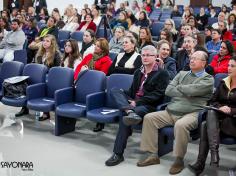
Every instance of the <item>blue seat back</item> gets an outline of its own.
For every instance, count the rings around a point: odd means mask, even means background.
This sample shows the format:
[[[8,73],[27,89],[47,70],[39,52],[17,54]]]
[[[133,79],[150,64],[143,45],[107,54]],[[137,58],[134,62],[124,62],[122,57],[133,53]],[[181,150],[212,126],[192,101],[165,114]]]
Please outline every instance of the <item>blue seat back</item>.
[[[219,85],[222,79],[226,78],[228,75],[229,74],[223,73],[218,73],[220,74],[216,74],[214,77],[214,81],[215,79],[214,83],[214,87],[217,88]]]
[[[59,30],[58,33],[58,40],[60,41],[61,40],[65,40],[70,38],[70,33],[72,32],[64,30]]]
[[[157,23],[153,23],[152,26],[152,31],[151,29],[152,36],[158,36],[159,37],[160,36],[160,32],[163,28],[164,26],[164,22],[155,22]]]
[[[93,93],[98,92],[104,91],[105,87],[105,83],[106,77],[104,73],[100,71],[94,70],[89,70],[82,73],[82,74],[77,81],[75,87],[75,100],[76,102],[85,103],[86,101],[86,96]]]
[[[209,17],[208,20],[208,25],[212,25],[212,24],[217,22],[218,20],[218,18],[216,17],[213,18]]]
[[[15,50],[14,53],[14,61],[22,62],[25,66],[27,63],[27,53],[26,49],[21,49],[23,50]]]
[[[107,107],[116,108],[116,104],[111,96],[110,91],[113,88],[119,88],[124,90],[128,90],[131,86],[133,81],[133,75],[123,74],[113,74],[108,77],[107,76],[106,89],[107,93],[106,100],[106,105]]]
[[[77,41],[78,41],[82,42],[83,40],[83,32],[79,31],[77,31],[72,33],[71,34],[71,38]]]
[[[23,63],[15,61],[8,61],[3,63],[0,71],[0,84],[2,84],[4,80],[5,79],[16,76],[20,76],[22,73],[24,65]],[[2,88],[0,85],[0,89]]]
[[[105,36],[105,32],[104,28],[98,28],[96,33],[96,37],[99,38],[105,38],[110,39],[111,38],[111,34],[109,29],[106,29],[107,35],[108,36]]]
[[[47,70],[47,67],[45,65],[32,63],[30,64],[25,65],[24,69],[23,70],[23,74],[21,75],[25,76],[29,76],[29,80],[28,82],[30,85],[33,84],[45,82],[45,80],[48,68]]]
[[[47,96],[51,98],[54,98],[54,93],[55,91],[63,88],[70,87],[73,85],[73,77],[74,73],[73,69],[64,67],[54,67],[50,69],[48,75],[48,80],[46,84],[47,84]]]
[[[109,52],[109,56],[113,62],[115,60],[118,54],[118,53]]]

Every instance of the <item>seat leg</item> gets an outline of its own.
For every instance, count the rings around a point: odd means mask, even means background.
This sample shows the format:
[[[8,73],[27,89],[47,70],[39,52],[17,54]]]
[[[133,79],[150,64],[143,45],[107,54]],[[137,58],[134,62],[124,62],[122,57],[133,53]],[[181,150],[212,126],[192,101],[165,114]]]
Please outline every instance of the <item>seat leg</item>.
[[[57,136],[67,133],[71,132],[75,130],[76,119],[72,118],[65,117],[56,115],[55,120],[55,135]]]

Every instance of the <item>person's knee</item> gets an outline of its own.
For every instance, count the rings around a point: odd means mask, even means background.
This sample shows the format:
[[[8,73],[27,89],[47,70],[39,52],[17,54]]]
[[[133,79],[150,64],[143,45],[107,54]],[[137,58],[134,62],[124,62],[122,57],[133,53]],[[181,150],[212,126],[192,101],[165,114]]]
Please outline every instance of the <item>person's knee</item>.
[[[174,126],[175,131],[184,130],[186,130],[186,126],[187,126],[183,121],[177,120]]]

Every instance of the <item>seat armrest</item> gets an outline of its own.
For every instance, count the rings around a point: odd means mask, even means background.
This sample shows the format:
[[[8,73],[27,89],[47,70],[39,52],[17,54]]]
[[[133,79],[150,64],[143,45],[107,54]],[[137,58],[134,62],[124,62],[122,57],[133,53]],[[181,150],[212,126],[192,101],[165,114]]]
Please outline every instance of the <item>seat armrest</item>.
[[[55,91],[54,95],[55,99],[55,106],[60,106],[58,105],[64,104],[70,102],[74,101],[73,100],[74,92],[74,88],[72,87],[65,87],[67,88],[60,89]]]
[[[34,84],[27,87],[26,92],[27,101],[28,100],[36,99],[38,98],[45,97],[46,95],[46,83],[37,83],[39,84]]]
[[[95,109],[102,107],[104,107],[106,99],[105,100],[106,96],[106,93],[104,92],[95,92],[97,93],[90,94],[86,96],[86,103],[87,111]]]

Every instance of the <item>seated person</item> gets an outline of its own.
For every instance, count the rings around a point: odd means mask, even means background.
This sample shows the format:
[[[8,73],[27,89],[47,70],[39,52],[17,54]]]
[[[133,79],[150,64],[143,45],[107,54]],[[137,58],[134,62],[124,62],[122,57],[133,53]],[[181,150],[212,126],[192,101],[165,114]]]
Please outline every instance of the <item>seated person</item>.
[[[156,106],[163,103],[164,95],[165,90],[169,82],[169,76],[167,72],[161,68],[159,68],[156,62],[157,52],[154,46],[149,45],[142,48],[142,61],[143,67],[135,71],[132,85],[128,92],[118,89],[114,88],[111,93],[113,97],[119,108],[125,114],[119,121],[119,128],[114,145],[113,154],[105,163],[108,166],[113,166],[117,165],[124,160],[123,154],[126,147],[127,141],[129,136],[132,135],[132,130],[131,125],[138,124],[142,122],[144,115],[150,112],[156,111]]]
[[[148,114],[144,116],[142,132],[141,137],[141,143],[140,147],[142,151],[146,152],[147,156],[145,159],[139,161],[137,164],[138,167],[142,167],[151,165],[156,164],[160,164],[160,160],[158,154],[158,129],[168,126],[174,126],[174,136],[175,140],[173,148],[173,152],[175,160],[170,169],[168,173],[172,175],[180,173],[184,168],[184,157],[186,153],[187,149],[188,142],[190,138],[189,131],[198,128],[198,114],[200,110],[203,110],[201,106],[205,105],[210,98],[212,94],[214,81],[213,77],[204,71],[204,69],[207,64],[208,54],[202,51],[197,51],[192,54],[190,61],[190,71],[181,71],[170,83],[166,89],[165,94],[171,98],[171,100],[167,107],[164,111],[153,112]]]
[[[159,41],[157,46],[157,50],[159,54],[159,57],[157,59],[157,63],[159,66],[161,68],[165,70],[169,73],[170,80],[171,80],[175,77],[177,73],[176,68],[176,61],[171,57],[170,56],[171,48],[170,48],[171,46],[169,42],[165,40],[160,40],[162,41]]]
[[[211,33],[212,40],[206,43],[206,47],[208,51],[210,54],[213,53],[218,53],[220,49],[221,43],[221,31],[218,29],[212,29],[212,35]]]
[[[130,37],[126,36],[125,38],[124,36],[124,41],[123,48],[124,52],[118,54],[116,58],[113,62],[110,68],[109,67],[108,75],[110,75],[114,73],[130,74],[134,74],[135,70],[140,68],[142,64],[140,54],[135,51],[136,41],[137,40],[132,37]]]
[[[24,33],[20,27],[20,22],[18,19],[14,19],[13,21],[12,19],[11,27],[12,31],[8,32],[7,34],[0,43],[0,62],[13,61],[14,59],[14,52],[15,50],[19,50],[23,49],[24,41],[25,43],[25,38],[26,38]]]
[[[58,35],[58,30],[56,26],[56,19],[53,17],[49,17],[48,21],[47,22],[47,26],[43,27],[39,32],[35,38],[35,40],[30,43],[27,50],[27,56],[28,60],[27,63],[31,63],[37,52],[37,51],[41,45],[43,38],[48,34],[54,35],[57,41]]]
[[[115,19],[112,21],[110,23],[111,28],[113,29],[118,26],[123,26],[127,31],[128,28],[127,15],[125,11],[121,11],[119,14],[119,18],[117,19]]]
[[[139,51],[141,51],[143,47],[148,46],[146,45],[150,45],[154,46],[154,43],[152,41],[152,36],[150,31],[149,28],[145,27],[141,27],[139,33]]]
[[[93,17],[92,14],[86,14],[85,19],[85,21],[81,22],[79,26],[76,31],[81,31],[83,32],[89,29],[94,31],[95,33],[97,28],[96,25],[93,21]]]
[[[83,35],[83,40],[81,45],[80,41],[78,44],[80,49],[81,48],[80,52],[82,56],[82,58],[83,58],[89,54],[90,54],[94,52],[95,44],[94,46],[95,38],[95,32],[93,30],[89,29],[85,31]]]
[[[139,18],[135,23],[136,26],[145,27],[149,27],[150,26],[150,22],[145,11],[141,11],[139,14]]]
[[[82,59],[79,50],[77,41],[73,39],[69,39],[65,42],[64,51],[64,55],[62,59],[61,66],[63,67],[67,67],[71,68],[75,70],[80,63]]]
[[[193,165],[189,165],[190,170],[196,174],[196,175],[200,175],[203,171],[205,167],[205,164],[209,150],[210,150],[211,156],[210,165],[214,167],[219,167],[219,150],[220,138],[219,133],[222,132],[230,136],[236,137],[236,125],[235,121],[236,109],[236,95],[235,91],[236,85],[236,58],[235,56],[230,59],[228,69],[229,76],[221,81],[220,85],[217,88],[215,93],[210,102],[212,106],[219,110],[210,109],[207,111],[207,115],[206,122],[201,123],[201,134],[200,138],[199,151],[198,155],[197,160]]]
[[[108,42],[105,38],[101,38],[95,41],[95,48],[93,53],[86,55],[76,69],[75,68],[74,79],[76,80],[80,71],[85,69],[89,69],[101,71],[105,73],[106,75],[108,72],[108,70],[112,63],[112,62],[109,56],[109,47]]]
[[[220,73],[227,73],[228,71],[228,65],[229,61],[232,56],[234,52],[234,48],[231,42],[227,40],[226,41],[222,41],[220,49],[218,54],[214,56],[212,61],[209,66],[213,69],[213,73],[214,75]]]
[[[125,33],[125,28],[121,26],[118,26],[115,28],[114,35],[111,39],[109,43],[109,52],[117,53],[121,53],[119,52],[123,51],[123,40]]]

